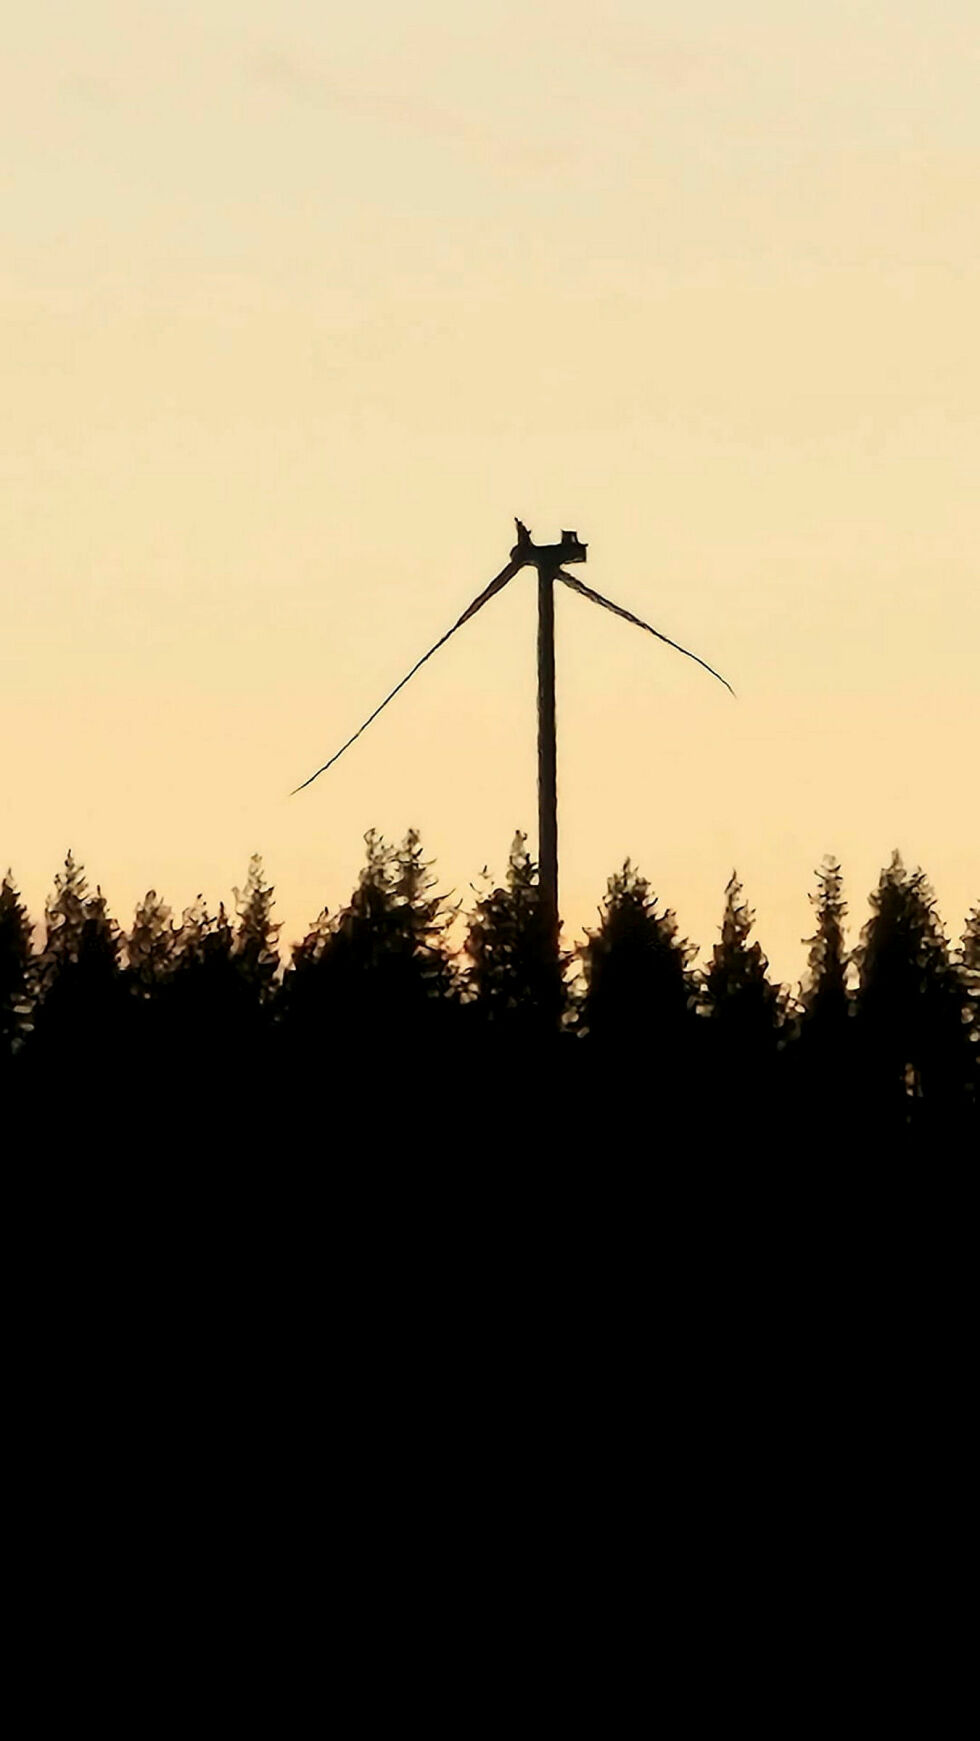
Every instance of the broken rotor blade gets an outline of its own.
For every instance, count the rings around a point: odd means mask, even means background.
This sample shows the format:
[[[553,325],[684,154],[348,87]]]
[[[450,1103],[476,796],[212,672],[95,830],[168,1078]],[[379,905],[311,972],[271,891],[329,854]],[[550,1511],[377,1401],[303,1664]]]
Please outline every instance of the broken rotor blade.
[[[427,660],[445,644],[451,636],[471,618],[498,592],[502,589],[517,572],[522,564],[511,561],[471,603],[449,630],[426,652],[357,730],[333,756],[290,795],[294,795],[312,783],[319,775],[328,770],[367,728],[384,708],[408,682]]]
[[[629,611],[613,603],[564,570],[557,569],[554,574],[568,587],[582,596],[646,631],[699,664],[725,686],[734,697],[735,692],[725,678],[697,655],[675,642]]]

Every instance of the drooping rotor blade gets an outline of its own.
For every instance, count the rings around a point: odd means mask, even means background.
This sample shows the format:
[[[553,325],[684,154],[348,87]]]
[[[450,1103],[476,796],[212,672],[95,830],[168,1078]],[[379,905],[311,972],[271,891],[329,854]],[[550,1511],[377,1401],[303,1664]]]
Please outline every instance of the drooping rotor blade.
[[[582,596],[646,631],[699,664],[725,686],[734,697],[735,692],[725,678],[697,655],[672,640],[632,613],[613,603],[575,577],[558,568],[555,575],[568,587]]]
[[[378,715],[418,671],[448,640],[453,634],[469,620],[498,592],[509,582],[523,564],[511,561],[471,603],[449,630],[426,652],[357,730],[334,755],[294,791],[293,795],[311,784],[319,775],[328,770],[368,727]]]

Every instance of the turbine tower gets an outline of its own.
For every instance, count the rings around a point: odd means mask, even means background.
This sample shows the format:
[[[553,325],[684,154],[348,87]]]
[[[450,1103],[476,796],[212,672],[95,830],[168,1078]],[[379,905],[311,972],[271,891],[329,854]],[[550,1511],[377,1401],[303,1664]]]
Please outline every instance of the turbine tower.
[[[560,544],[535,546],[527,528],[517,519],[517,540],[506,566],[471,603],[449,630],[426,652],[349,739],[295,791],[303,790],[337,761],[426,662],[524,567],[535,566],[538,576],[538,814],[539,873],[541,894],[556,948],[558,932],[558,886],[554,608],[554,583],[557,579],[573,591],[649,633],[699,664],[734,694],[730,684],[706,662],[624,608],[618,606],[565,571],[563,564],[586,562],[587,548],[574,531],[562,531]]]

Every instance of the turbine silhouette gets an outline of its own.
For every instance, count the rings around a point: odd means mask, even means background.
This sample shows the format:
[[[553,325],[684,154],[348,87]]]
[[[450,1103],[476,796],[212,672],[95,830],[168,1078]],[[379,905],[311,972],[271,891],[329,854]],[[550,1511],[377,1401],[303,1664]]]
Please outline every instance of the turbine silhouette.
[[[449,630],[425,653],[347,741],[318,769],[294,791],[301,792],[337,761],[426,662],[525,566],[536,566],[538,573],[538,766],[540,888],[557,941],[558,904],[554,619],[553,581],[558,580],[579,595],[644,630],[700,665],[734,694],[730,684],[706,662],[629,611],[613,603],[564,570],[562,563],[581,563],[587,560],[587,547],[573,531],[562,531],[560,544],[536,547],[527,528],[517,519],[517,542],[505,567],[470,604]]]

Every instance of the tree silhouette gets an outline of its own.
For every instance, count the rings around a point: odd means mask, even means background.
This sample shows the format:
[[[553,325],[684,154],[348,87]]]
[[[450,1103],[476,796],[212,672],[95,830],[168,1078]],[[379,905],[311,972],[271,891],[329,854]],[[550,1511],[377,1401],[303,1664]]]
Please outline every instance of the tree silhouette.
[[[844,922],[848,908],[844,899],[841,867],[833,858],[827,857],[817,872],[818,890],[808,897],[816,910],[817,921],[814,935],[808,939],[808,977],[803,988],[801,1001],[810,1025],[836,1031],[847,1016],[849,1008],[847,981],[848,959],[844,938]]]
[[[972,1055],[969,1072],[969,1097],[976,1117],[980,1120],[980,903],[970,911],[960,945],[960,970],[968,1001]]]
[[[277,940],[280,927],[271,917],[274,900],[274,889],[266,883],[261,856],[255,853],[250,859],[246,884],[243,890],[234,889],[238,916],[238,925],[235,937],[234,954],[239,970],[250,989],[258,1006],[267,1007],[273,999],[279,965],[279,956]]]
[[[201,976],[202,987],[211,979],[224,981],[231,978],[231,965],[234,942],[232,926],[223,902],[219,903],[217,914],[210,913],[202,894],[183,911],[175,940],[175,970],[178,977],[185,978],[192,974]]]
[[[411,954],[427,1001],[455,994],[456,981],[448,946],[448,931],[457,910],[449,906],[446,897],[435,893],[436,879],[432,874],[432,863],[423,859],[419,832],[410,828],[394,855],[394,893],[406,934],[411,939]]]
[[[31,1013],[32,926],[13,880],[12,872],[8,870],[0,886],[0,1066],[24,1038]]]
[[[131,987],[138,998],[145,1001],[158,993],[173,969],[175,953],[175,934],[171,923],[172,911],[151,888],[136,908],[133,925],[126,939],[127,964]]]
[[[90,1071],[96,1059],[110,1056],[119,1039],[121,1015],[120,933],[99,887],[91,895],[84,872],[69,849],[62,872],[56,873],[54,890],[46,903],[45,945],[38,964],[39,996],[32,1049],[36,1060],[41,1055],[63,1070],[74,1064],[79,1070]]]
[[[970,911],[960,945],[960,958],[962,975],[970,1003],[972,1020],[972,1034],[975,1041],[980,1040],[980,903]]]
[[[455,979],[445,934],[452,919],[435,887],[417,832],[411,829],[397,848],[371,829],[365,837],[366,860],[349,903],[333,919],[325,909],[295,952],[283,986],[284,1025],[291,1045],[300,1049],[307,1069],[312,1059],[344,1055],[348,1072],[354,1055],[362,1065],[369,1058],[391,1070],[410,1065],[424,1045],[435,1044],[454,1005]]]
[[[505,885],[491,888],[481,897],[470,916],[464,951],[470,964],[465,978],[468,993],[484,1022],[500,1036],[524,1042],[556,1035],[566,1003],[562,958],[556,956],[547,906],[541,899],[537,867],[527,851],[526,835],[518,830],[512,842]]]
[[[177,1048],[168,1029],[172,1017],[171,996],[177,944],[171,909],[151,888],[136,906],[132,926],[125,940],[126,956],[125,981],[129,994],[123,1050],[127,1081],[134,1096],[138,1096],[140,1083],[148,1083],[156,1072],[167,1072]]]
[[[247,990],[234,958],[234,931],[223,901],[213,914],[201,895],[183,911],[175,939],[173,968],[164,985],[166,1019],[164,1029],[172,1067],[181,1066],[184,1087],[190,1099],[200,1101],[205,1081],[213,1098],[240,1078],[243,1042],[251,1039]]]
[[[580,952],[586,982],[581,1012],[583,1029],[600,1045],[677,1052],[689,1027],[696,993],[687,970],[697,950],[678,937],[677,919],[671,910],[660,911],[647,879],[626,859],[622,869],[609,878],[597,929],[589,932]]]
[[[741,882],[734,871],[726,887],[720,942],[714,946],[711,961],[702,977],[701,1012],[708,1019],[706,1063],[719,1091],[714,1105],[704,1109],[706,1121],[714,1126],[716,1138],[725,1143],[733,1140],[759,1142],[764,1121],[774,1122],[776,1049],[782,1008],[781,990],[768,979],[768,962],[758,942],[749,942],[755,915],[744,900]]]
[[[621,870],[609,878],[597,929],[588,932],[579,952],[585,984],[579,1007],[579,1033],[585,1037],[573,1064],[578,1085],[587,1082],[587,1112],[580,1092],[575,1102],[579,1142],[585,1129],[592,1149],[635,1144],[638,1136],[664,1151],[676,1142],[685,1121],[697,1036],[696,986],[688,969],[696,950],[679,936],[674,912],[661,910],[646,878],[627,859]]]
[[[829,855],[816,872],[818,889],[808,897],[816,912],[816,929],[808,940],[808,971],[801,988],[797,1041],[788,1061],[788,1070],[796,1103],[807,1117],[800,1140],[838,1148],[854,1114],[855,1088],[851,997],[848,986],[849,956],[845,945],[844,924],[846,913],[841,866]]]
[[[769,1041],[775,1034],[780,1008],[780,991],[768,980],[768,962],[758,942],[748,942],[756,916],[744,900],[742,886],[734,871],[726,887],[720,943],[713,947],[711,962],[703,976],[703,1007],[706,1015],[724,1031],[730,1044],[739,1049],[756,1047]]]
[[[852,1138],[862,1159],[882,1151],[953,1157],[975,1152],[980,1109],[980,907],[973,906],[954,958],[923,871],[907,872],[897,852],[881,874],[856,951],[847,956],[842,870],[831,857],[818,869],[806,975],[793,1019],[752,931],[754,918],[734,872],[726,890],[720,938],[703,975],[694,974],[693,950],[630,860],[609,879],[597,923],[578,950],[581,984],[569,991],[524,834],[515,836],[503,885],[487,879],[468,918],[464,953],[449,943],[458,910],[440,894],[416,830],[395,847],[371,830],[356,889],[339,913],[321,912],[281,975],[272,890],[256,854],[232,913],[197,898],[174,927],[170,909],[151,888],[139,904],[125,940],[70,851],[46,905],[43,948],[32,954],[32,925],[9,872],[0,884],[0,1063],[6,1131],[17,1114],[48,1132],[60,1106],[69,1138],[89,1111],[95,1142],[122,1131],[133,1153],[178,1154],[190,1138],[207,1154],[246,1153],[280,1142],[291,1110],[300,1153],[356,1161],[344,1133],[358,1128],[366,1155],[431,1156],[440,1142],[453,1160],[499,1159],[512,1151],[542,1159],[631,1154],[670,1162],[720,1150],[758,1156],[773,1137],[802,1158],[813,1141],[838,1157]]]
[[[947,941],[936,911],[935,896],[921,868],[908,873],[897,850],[869,899],[872,911],[856,953],[859,971],[858,1012],[862,1071],[870,1100],[869,1111],[888,1135],[911,1123],[924,1124],[923,1101],[930,1102],[930,1124],[958,1114],[963,1105],[969,1069],[966,987],[950,959]]]
[[[90,895],[83,868],[77,864],[69,850],[62,873],[56,873],[54,894],[46,902],[46,935],[41,964],[45,1001],[49,999],[56,984],[70,986],[72,996],[80,996],[85,992],[95,994],[115,979],[119,966],[120,935],[117,924],[110,916],[100,886]]]
[[[333,930],[329,909],[324,907],[300,942],[293,946],[289,964],[284,975],[281,1001],[283,1016],[292,1043],[306,1039],[320,1026],[325,998],[325,977],[320,971]]]
[[[138,1079],[152,1070],[170,1082],[169,1109],[180,1125],[207,1119],[212,1141],[240,1143],[250,1124],[256,1130],[264,1123],[266,1110],[261,1085],[270,1065],[269,1026],[278,960],[275,948],[276,927],[271,920],[272,891],[265,882],[259,858],[252,858],[244,890],[236,890],[237,928],[222,901],[213,913],[201,895],[185,909],[176,928],[169,909],[151,889],[138,907],[128,942],[128,978],[135,1005],[130,1017],[128,1063]]]
[[[46,931],[44,957],[45,967],[55,971],[65,964],[77,962],[80,951],[82,934],[90,910],[87,881],[82,867],[78,865],[69,848],[63,870],[55,874],[55,890],[48,898],[45,909]]]

